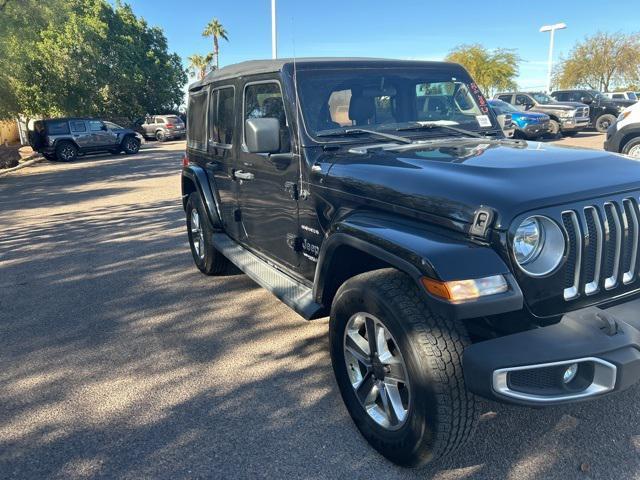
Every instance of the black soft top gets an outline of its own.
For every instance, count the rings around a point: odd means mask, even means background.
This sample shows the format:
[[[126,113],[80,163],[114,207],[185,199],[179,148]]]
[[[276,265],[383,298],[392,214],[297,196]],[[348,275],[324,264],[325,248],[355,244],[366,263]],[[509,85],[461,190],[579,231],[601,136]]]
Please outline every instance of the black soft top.
[[[280,72],[287,66],[291,66],[295,63],[297,68],[329,68],[333,67],[342,68],[349,66],[356,68],[371,67],[421,67],[438,68],[455,72],[464,72],[463,68],[458,64],[446,62],[381,59],[377,58],[333,57],[323,57],[317,58],[305,57],[303,58],[286,58],[267,60],[253,60],[227,66],[209,73],[201,80],[190,85],[189,90],[197,90],[213,82],[249,75]]]

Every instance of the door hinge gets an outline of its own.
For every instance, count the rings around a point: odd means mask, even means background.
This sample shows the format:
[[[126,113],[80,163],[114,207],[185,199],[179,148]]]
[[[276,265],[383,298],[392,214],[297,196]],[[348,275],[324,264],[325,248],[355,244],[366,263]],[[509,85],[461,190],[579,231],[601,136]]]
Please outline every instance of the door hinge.
[[[477,237],[486,238],[487,233],[493,222],[494,214],[492,210],[485,207],[483,207],[476,211],[473,223],[470,229],[470,235]]]
[[[289,181],[286,181],[284,185],[284,189],[290,196],[293,200],[298,200],[299,196],[299,192],[297,183]]]
[[[302,251],[303,243],[303,238],[294,234],[287,234],[287,243],[290,248],[296,252],[298,252]]]
[[[235,209],[233,213],[234,219],[234,221],[239,222],[242,220],[242,214],[240,209]]]

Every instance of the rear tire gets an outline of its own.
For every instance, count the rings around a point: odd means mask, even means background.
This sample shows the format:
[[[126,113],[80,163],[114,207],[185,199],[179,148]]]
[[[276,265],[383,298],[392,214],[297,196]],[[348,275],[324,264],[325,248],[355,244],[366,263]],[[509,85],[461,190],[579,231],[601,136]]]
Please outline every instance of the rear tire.
[[[197,192],[193,192],[189,196],[187,203],[186,210],[187,217],[186,224],[191,251],[195,264],[201,272],[207,275],[219,275],[225,273],[227,270],[229,262],[213,245],[211,239],[213,232],[213,228],[205,210],[200,196]]]
[[[55,152],[55,156],[58,161],[65,162],[70,162],[76,160],[78,155],[78,148],[72,143],[68,141],[60,142],[56,147]]]
[[[165,134],[162,130],[158,130],[155,134],[155,139],[159,142],[163,142],[167,139]]]
[[[621,153],[631,156],[633,158],[640,158],[640,137],[635,137],[626,143],[623,148]]]
[[[474,395],[466,389],[462,369],[462,352],[470,342],[463,324],[455,320],[440,317],[431,311],[425,296],[411,278],[394,269],[383,269],[358,275],[345,282],[336,294],[332,307],[330,322],[330,344],[333,369],[345,404],[358,429],[374,448],[391,461],[402,466],[419,466],[452,453],[468,441],[477,423],[476,401]],[[382,349],[389,363],[376,353]],[[406,382],[396,380],[403,375],[397,372],[405,372]],[[380,336],[380,325],[383,325],[382,343],[378,343]],[[398,359],[402,360],[403,370],[397,369]],[[368,338],[375,338],[373,348]],[[371,366],[364,365],[368,360]]]
[[[595,128],[598,132],[602,133],[606,133],[609,127],[616,121],[616,116],[609,114],[600,115],[596,120],[595,124]]]

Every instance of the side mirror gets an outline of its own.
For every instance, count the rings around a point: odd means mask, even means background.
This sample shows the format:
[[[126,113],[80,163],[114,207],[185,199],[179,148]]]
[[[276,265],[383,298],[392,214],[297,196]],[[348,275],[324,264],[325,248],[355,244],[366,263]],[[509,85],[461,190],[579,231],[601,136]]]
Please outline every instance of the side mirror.
[[[101,130],[106,131],[108,131],[108,127],[104,124],[101,126]]]
[[[589,97],[584,96],[580,98],[580,102],[589,105],[587,104],[591,104],[593,101],[593,99]]]
[[[274,118],[254,118],[245,120],[245,140],[247,148],[250,153],[277,153],[280,149],[280,123],[278,119]]]

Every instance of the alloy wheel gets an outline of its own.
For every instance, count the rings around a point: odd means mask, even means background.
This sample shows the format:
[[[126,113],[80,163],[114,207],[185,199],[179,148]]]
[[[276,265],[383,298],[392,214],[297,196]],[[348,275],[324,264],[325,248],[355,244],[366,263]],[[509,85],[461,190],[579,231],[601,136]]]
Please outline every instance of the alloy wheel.
[[[633,158],[640,158],[640,144],[634,146],[628,151],[627,155]]]
[[[198,211],[197,209],[193,209],[191,213],[190,227],[192,236],[192,241],[196,254],[200,260],[204,259],[205,253],[204,236]]]
[[[345,329],[344,342],[344,354],[349,380],[360,403],[371,419],[384,428],[394,430],[401,428],[406,422],[411,401],[411,394],[406,365],[397,343],[391,333],[379,319],[369,313],[359,312],[350,318]]]
[[[66,161],[71,160],[74,156],[74,148],[70,145],[64,145],[60,152],[60,155],[64,161]]]

